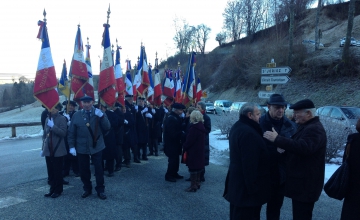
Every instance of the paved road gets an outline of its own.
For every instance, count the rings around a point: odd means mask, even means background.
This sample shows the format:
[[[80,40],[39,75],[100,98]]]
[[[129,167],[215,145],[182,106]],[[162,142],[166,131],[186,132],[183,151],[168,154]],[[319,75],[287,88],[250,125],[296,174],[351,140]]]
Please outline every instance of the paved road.
[[[108,199],[104,201],[100,200],[95,194],[85,199],[81,199],[82,187],[80,179],[73,176],[68,177],[70,184],[64,188],[63,194],[58,199],[46,198],[42,195],[48,192],[48,186],[46,182],[46,171],[44,159],[38,156],[37,144],[40,139],[35,138],[23,140],[0,142],[0,159],[1,163],[0,184],[0,219],[153,219],[229,219],[228,211],[230,206],[222,197],[224,182],[227,170],[226,166],[211,164],[206,168],[206,181],[197,193],[188,193],[183,190],[189,186],[189,182],[183,180],[173,183],[164,181],[164,175],[167,164],[167,158],[162,154],[157,157],[149,157],[149,161],[131,165],[131,168],[124,168],[113,177],[105,177],[106,191]],[[315,204],[314,219],[328,220],[339,219],[341,207],[341,202],[330,199],[325,195],[321,195],[320,201]],[[291,201],[286,198],[282,211],[282,219],[291,219]],[[179,173],[188,177],[187,168],[182,164]],[[262,219],[265,219],[263,206]],[[14,163],[19,160],[18,166]]]

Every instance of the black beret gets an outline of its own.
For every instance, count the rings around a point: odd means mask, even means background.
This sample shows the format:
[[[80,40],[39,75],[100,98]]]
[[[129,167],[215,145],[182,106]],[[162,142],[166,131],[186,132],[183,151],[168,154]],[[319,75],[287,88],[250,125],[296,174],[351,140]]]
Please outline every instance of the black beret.
[[[129,98],[133,97],[133,95],[125,95],[125,98]]]
[[[296,110],[305,109],[315,108],[315,106],[313,102],[309,99],[303,99],[305,100],[301,100],[290,106],[290,109]]]
[[[60,111],[61,111],[63,107],[61,103],[59,103],[54,107],[57,109]]]
[[[171,106],[171,108],[178,109],[186,109],[186,108],[183,104],[179,103],[173,103]]]
[[[85,96],[79,99],[82,101],[93,101],[93,98],[89,96],[85,95]]]
[[[74,101],[70,100],[70,105],[71,105],[76,107],[77,105],[78,104]],[[65,101],[61,104],[63,105],[67,105],[68,103],[68,101]]]

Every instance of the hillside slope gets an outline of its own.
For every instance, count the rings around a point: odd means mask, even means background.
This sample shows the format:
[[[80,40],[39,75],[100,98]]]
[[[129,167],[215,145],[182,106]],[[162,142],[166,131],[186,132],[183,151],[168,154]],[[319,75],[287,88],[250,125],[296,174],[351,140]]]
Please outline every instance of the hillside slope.
[[[347,28],[347,21],[344,14],[347,4],[343,3],[341,7],[338,11],[334,10],[335,5],[330,8],[324,8],[321,12],[319,27],[322,31],[322,37],[321,41],[325,46],[318,51],[314,51],[314,46],[301,44],[304,39],[315,40],[315,23],[316,9],[310,9],[303,15],[303,19],[296,21],[296,28],[295,33],[294,46],[306,48],[302,59],[292,67],[293,71],[288,76],[292,79],[287,84],[274,86],[273,92],[282,93],[291,104],[305,98],[312,99],[317,107],[328,105],[337,105],[360,106],[360,82],[359,78],[360,68],[358,64],[354,62],[353,71],[345,77],[338,75],[334,75],[332,70],[336,63],[341,62],[342,47],[339,47],[340,38],[345,36]],[[273,57],[278,66],[286,66],[287,48],[288,41],[287,34],[284,34],[281,39],[274,42],[274,38],[269,30],[267,35],[263,33],[250,43],[252,49],[262,63],[255,61],[251,71],[256,74],[259,82],[261,75],[261,68],[266,66],[266,62],[270,62]],[[263,104],[267,100],[258,98],[259,91],[265,91],[265,85],[254,85],[250,83],[246,83],[232,88],[221,91],[212,92],[211,85],[207,88],[208,94],[207,100],[226,99],[234,101],[246,101],[257,102]],[[230,57],[235,55],[234,47],[241,47],[241,44],[224,47],[218,47],[213,51],[219,54],[226,54]],[[360,22],[359,9],[355,14],[353,32],[352,36],[360,41]],[[360,47],[351,47],[351,52],[355,60],[360,60]],[[268,52],[279,50],[278,53]],[[222,77],[219,73],[216,77]]]

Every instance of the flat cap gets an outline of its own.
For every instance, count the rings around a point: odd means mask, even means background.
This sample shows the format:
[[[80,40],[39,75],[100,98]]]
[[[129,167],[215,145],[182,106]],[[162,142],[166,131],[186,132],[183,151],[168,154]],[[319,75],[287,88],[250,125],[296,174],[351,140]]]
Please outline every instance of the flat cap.
[[[61,111],[63,107],[61,103],[59,103],[54,107],[57,109],[60,111]]]
[[[145,98],[140,96],[139,95],[138,100],[145,100]]]
[[[186,109],[186,108],[183,104],[179,103],[173,103],[171,106],[171,108],[178,109]]]
[[[89,96],[86,95],[81,98],[79,99],[82,101],[93,101],[93,98]]]
[[[286,106],[287,104],[287,103],[284,98],[283,95],[279,94],[272,94],[267,102],[267,104],[271,105],[275,105]]]
[[[302,109],[306,109],[315,108],[315,106],[313,102],[309,99],[303,99],[305,100],[301,100],[290,106],[290,109],[298,110]]]
[[[70,102],[70,106],[71,105],[76,107],[77,105],[78,104],[74,101],[70,100],[69,104]],[[63,102],[62,105],[67,105],[68,103],[67,99],[66,101]]]

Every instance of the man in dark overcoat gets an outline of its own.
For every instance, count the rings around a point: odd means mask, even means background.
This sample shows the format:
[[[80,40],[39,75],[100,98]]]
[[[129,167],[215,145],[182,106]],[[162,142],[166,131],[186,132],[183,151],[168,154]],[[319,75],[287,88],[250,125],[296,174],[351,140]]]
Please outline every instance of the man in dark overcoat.
[[[125,105],[122,109],[122,111],[124,115],[124,134],[123,132],[124,137],[123,148],[122,148],[124,160],[123,163],[126,167],[130,167],[131,156],[130,149],[133,149],[133,146],[136,145],[136,141],[137,137],[136,133],[135,122],[134,117],[129,106]]]
[[[138,149],[137,156],[140,160],[140,156],[142,160],[148,160],[147,155],[147,146],[149,139],[149,124],[151,124],[152,116],[150,112],[149,113],[149,109],[145,104],[145,98],[139,96],[138,99],[138,108],[136,114],[136,129],[138,137],[137,140]],[[142,152],[142,157],[140,154],[140,149]]]
[[[269,156],[265,141],[262,137],[262,131],[259,124],[259,119],[261,115],[256,103],[245,103],[240,110],[240,118],[231,128],[229,136],[230,163],[225,183],[224,197],[230,204],[230,219],[260,219],[261,206],[267,202],[270,196],[270,192],[271,188],[270,183]]]
[[[105,131],[103,131],[104,138],[105,148],[103,151],[103,160],[105,160],[105,164],[104,169],[108,171],[108,176],[110,177],[114,176],[114,160],[115,162],[117,148],[116,131],[119,125],[119,120],[117,114],[110,108],[112,107],[106,107],[105,105],[101,105],[101,109],[106,115],[109,121],[111,126],[109,130]]]
[[[270,200],[267,202],[266,211],[267,220],[280,220],[280,211],[283,203],[284,197],[285,175],[285,157],[286,152],[280,151],[277,150],[277,146],[272,142],[266,140],[267,147],[269,151],[270,155],[270,160],[269,167],[270,165],[272,192]],[[263,132],[270,131],[274,128],[281,136],[289,138],[295,133],[296,129],[296,124],[288,119],[284,114],[287,104],[284,98],[281,94],[272,94],[267,102],[268,112],[260,118],[260,125]]]
[[[92,189],[90,163],[90,157],[95,169],[96,186],[95,189],[99,198],[103,200],[107,198],[104,192],[105,188],[102,161],[102,151],[105,147],[102,131],[105,132],[110,129],[110,123],[106,115],[99,109],[93,107],[93,99],[89,96],[85,96],[80,99],[83,107],[84,108],[74,114],[68,130],[68,141],[70,149],[70,153],[73,155],[78,155],[79,166],[81,179],[83,183],[83,191],[82,198],[85,198],[91,195]]]
[[[327,137],[324,128],[316,114],[316,109],[313,102],[308,99],[304,99],[289,107],[294,110],[294,115],[295,121],[298,125],[297,131],[295,133],[291,138],[281,136],[274,130],[265,132],[264,137],[275,144],[278,148],[283,150],[287,153],[286,157],[286,169],[285,196],[292,199],[293,220],[308,220],[312,219],[312,212],[316,201],[318,200],[322,190],[324,182],[325,160],[325,156],[327,141]]]
[[[118,118],[118,126],[115,131],[116,139],[116,145],[115,160],[116,162],[115,167],[115,171],[120,171],[122,166],[122,161],[123,153],[122,148],[124,143],[123,138],[124,140],[124,124],[125,120],[123,110],[122,112],[122,107],[123,107],[120,103],[116,102],[115,105],[114,109],[113,109],[116,114]]]
[[[153,155],[158,156],[158,141],[159,137],[161,134],[161,123],[162,125],[161,110],[158,108],[156,108],[153,102],[150,102],[149,109],[149,113],[150,111],[152,115],[152,119],[150,124],[149,122],[149,142],[148,144],[149,148],[149,152],[148,156],[152,156]]]
[[[172,108],[170,114],[166,118],[164,122],[164,133],[163,137],[164,145],[164,152],[168,159],[168,166],[167,171],[165,175],[165,180],[171,182],[176,182],[177,179],[181,179],[184,177],[178,174],[180,161],[179,155],[180,156],[182,152],[182,142],[181,144],[182,137],[185,133],[182,129],[182,123],[183,119],[180,116],[185,108],[185,106],[179,103],[175,103],[170,107]]]
[[[131,150],[133,154],[133,159],[135,163],[140,163],[140,161],[137,154],[138,150],[137,141],[136,120],[136,114],[138,110],[138,106],[133,104],[133,95],[125,95],[125,101],[126,111],[132,113],[129,115],[132,115],[134,123],[134,127],[133,127],[135,131],[133,131],[131,135],[135,135],[135,144],[132,144],[131,146]]]

